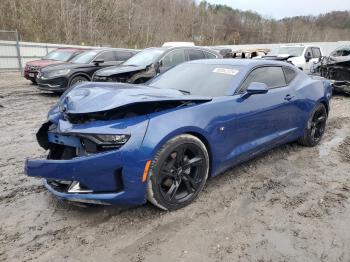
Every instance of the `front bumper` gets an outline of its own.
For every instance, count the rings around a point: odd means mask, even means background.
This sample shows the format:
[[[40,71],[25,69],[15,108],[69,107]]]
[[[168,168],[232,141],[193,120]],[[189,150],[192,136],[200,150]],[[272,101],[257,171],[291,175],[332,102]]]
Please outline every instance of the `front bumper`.
[[[38,76],[38,71],[24,69],[24,77],[28,80],[32,80],[30,81],[36,82],[37,74]]]
[[[145,150],[140,150],[142,142],[149,120],[145,117],[140,117],[137,119],[132,119],[121,122],[112,122],[108,125],[104,122],[90,122],[85,124],[73,125],[66,121],[60,120],[57,124],[57,128],[52,129],[52,124],[48,122],[44,124],[37,134],[39,144],[44,148],[50,148],[50,154],[48,159],[27,159],[25,162],[25,174],[31,177],[44,178],[44,184],[48,190],[59,198],[74,201],[105,204],[129,205],[139,205],[146,202],[146,189],[147,183],[142,182],[142,177],[144,168],[149,156],[144,154]],[[81,137],[85,132],[100,134],[103,133],[116,133],[123,132],[131,135],[130,139],[120,148],[107,151],[92,153],[87,153],[83,151],[84,147],[84,141]],[[62,153],[58,154],[53,148],[60,148],[69,149],[70,155]],[[71,190],[73,185],[80,185],[77,190]]]
[[[44,178],[44,184],[48,190],[59,198],[73,201],[84,202],[94,202],[104,204],[133,205],[139,205],[145,203],[145,184],[141,182],[142,168],[138,173],[137,168],[123,168],[124,164],[121,155],[117,152],[111,152],[107,153],[101,153],[93,156],[81,157],[69,160],[28,159],[25,161],[25,173],[31,177],[40,177]],[[55,180],[62,181],[75,181],[79,182],[93,192],[90,193],[69,193],[67,189],[63,187],[56,187],[50,182]]]
[[[55,78],[49,79],[43,79],[39,74],[39,76],[36,80],[38,84],[38,89],[45,91],[59,92],[63,92],[67,89],[69,81],[69,79],[68,78],[63,76]]]

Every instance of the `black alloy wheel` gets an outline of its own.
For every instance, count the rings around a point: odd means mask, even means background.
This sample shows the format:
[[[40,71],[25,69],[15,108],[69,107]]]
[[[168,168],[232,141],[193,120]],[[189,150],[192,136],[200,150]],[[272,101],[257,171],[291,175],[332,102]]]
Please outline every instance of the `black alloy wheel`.
[[[161,148],[152,163],[148,194],[148,199],[154,204],[163,209],[172,210],[180,208],[187,205],[195,199],[204,186],[208,175],[209,165],[209,159],[207,151],[203,143],[196,137],[189,135],[182,135],[172,139]]]
[[[75,76],[70,82],[69,87],[72,87],[84,82],[88,82],[89,80],[89,79],[83,76]]]
[[[319,104],[314,110],[308,122],[307,127],[304,133],[304,136],[299,139],[298,142],[303,145],[311,147],[317,145],[320,141],[325,131],[327,118],[327,112],[326,108],[323,104]]]

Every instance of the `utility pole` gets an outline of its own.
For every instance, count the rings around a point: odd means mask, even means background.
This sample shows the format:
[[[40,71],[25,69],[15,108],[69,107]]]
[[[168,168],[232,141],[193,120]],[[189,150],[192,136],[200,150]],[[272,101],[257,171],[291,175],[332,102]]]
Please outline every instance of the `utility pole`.
[[[215,24],[214,24],[213,28],[212,39],[212,45],[214,45],[215,41],[216,26]]]

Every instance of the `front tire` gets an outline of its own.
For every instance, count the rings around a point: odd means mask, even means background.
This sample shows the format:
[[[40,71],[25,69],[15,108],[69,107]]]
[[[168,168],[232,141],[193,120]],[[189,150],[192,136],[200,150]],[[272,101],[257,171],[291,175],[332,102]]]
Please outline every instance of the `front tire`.
[[[175,210],[186,206],[194,200],[202,190],[208,177],[209,169],[209,156],[206,148],[202,141],[195,136],[184,134],[170,139],[157,153],[152,161],[149,176],[147,192],[147,197],[150,202],[160,208],[166,210]]]
[[[83,76],[76,76],[74,77],[73,77],[69,84],[69,87],[72,87],[79,84],[84,82],[88,82],[89,80],[89,79]]]
[[[326,125],[327,115],[327,111],[325,105],[321,103],[317,106],[316,106],[311,115],[308,121],[307,126],[302,137],[298,139],[298,143],[304,146],[311,147],[316,146],[320,141],[324,133]]]

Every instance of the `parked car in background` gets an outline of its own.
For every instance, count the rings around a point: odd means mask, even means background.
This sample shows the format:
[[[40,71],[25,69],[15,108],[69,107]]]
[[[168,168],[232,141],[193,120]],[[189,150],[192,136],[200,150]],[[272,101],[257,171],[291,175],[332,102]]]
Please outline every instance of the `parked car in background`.
[[[350,45],[346,45],[338,48],[333,51],[329,56],[323,57],[320,63],[319,72],[320,70],[320,75],[333,81],[334,92],[339,93],[350,94]]]
[[[194,42],[166,42],[164,43],[163,43],[162,47],[169,47],[184,46],[195,46]]]
[[[328,80],[314,80],[290,64],[282,62],[263,60],[219,59],[193,61],[181,64],[150,80],[146,86],[121,83],[84,83],[65,93],[50,111],[47,120],[38,131],[37,138],[39,145],[49,152],[47,158],[26,159],[25,171],[28,176],[44,178],[44,183],[49,191],[61,199],[88,203],[130,205],[139,205],[145,203],[147,199],[156,206],[166,210],[174,210],[190,204],[202,190],[208,177],[213,177],[241,162],[282,144],[294,141],[311,148],[320,142],[325,130],[331,95],[331,88]]]
[[[260,58],[265,55],[270,51],[269,49],[259,48],[255,49],[237,50],[233,50],[232,52],[232,56],[233,58],[246,59]]]
[[[105,48],[103,49],[96,49],[87,51],[80,54],[75,57],[68,62],[55,65],[47,66],[40,71],[37,77],[38,89],[60,93],[64,92],[68,88],[81,82],[91,81],[93,73],[102,68],[117,65],[128,59],[137,53],[138,50],[113,48]]]
[[[264,59],[279,60],[285,60],[291,63],[307,74],[310,74],[314,63],[316,63],[320,60],[323,55],[321,48],[317,46],[305,45],[290,45],[286,46],[281,46],[273,50],[265,56],[263,57]]]
[[[24,73],[24,77],[34,83],[36,83],[36,78],[39,71],[42,68],[49,65],[58,64],[66,62],[70,60],[79,54],[87,50],[88,49],[80,48],[59,48],[50,52],[44,57],[39,60],[30,61],[25,64]]]
[[[211,49],[217,52],[224,58],[233,58],[233,56],[232,49],[223,47],[211,47]]]
[[[222,58],[221,55],[214,51],[209,49],[197,47],[186,47],[183,46],[179,47],[157,47],[145,49],[120,65],[106,68],[99,70],[94,74],[93,81],[102,82],[117,82],[140,83],[144,83],[158,74],[162,73],[179,64],[188,61],[200,59],[207,59]]]

